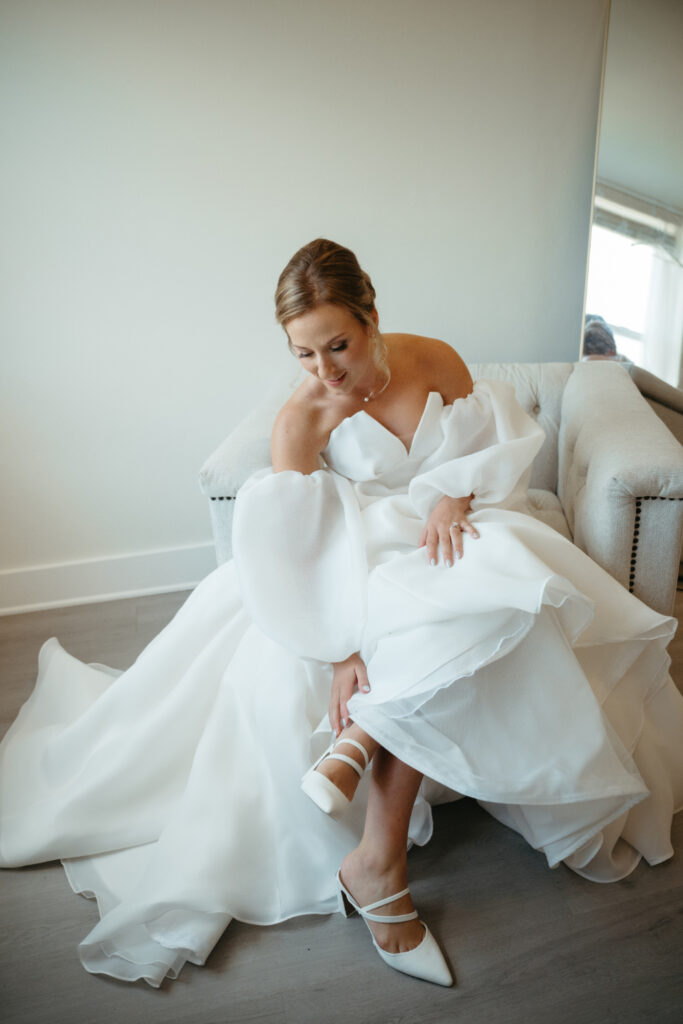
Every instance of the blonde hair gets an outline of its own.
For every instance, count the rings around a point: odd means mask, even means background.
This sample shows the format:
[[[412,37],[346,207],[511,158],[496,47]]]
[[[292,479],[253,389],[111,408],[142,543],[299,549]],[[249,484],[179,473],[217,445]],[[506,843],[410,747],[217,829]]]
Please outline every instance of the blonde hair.
[[[378,367],[389,373],[386,345],[375,323],[375,289],[368,274],[362,270],[354,253],[349,249],[327,239],[319,238],[300,248],[290,260],[280,275],[275,294],[275,312],[277,321],[285,330],[289,321],[327,302],[346,308],[367,328],[373,348],[373,360]]]

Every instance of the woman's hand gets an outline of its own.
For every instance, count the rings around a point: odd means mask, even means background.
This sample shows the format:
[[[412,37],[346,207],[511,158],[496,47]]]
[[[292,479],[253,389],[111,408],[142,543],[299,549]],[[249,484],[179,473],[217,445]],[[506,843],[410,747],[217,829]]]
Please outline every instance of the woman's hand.
[[[349,713],[347,703],[353,693],[360,689],[364,692],[369,692],[370,688],[368,680],[366,667],[359,654],[355,653],[343,661],[333,665],[334,671],[329,707],[329,717],[332,729],[336,737],[350,722]]]
[[[438,501],[427,521],[420,539],[420,547],[426,546],[431,566],[437,564],[440,550],[445,565],[450,568],[454,563],[454,559],[460,559],[463,554],[463,533],[468,533],[476,540],[479,536],[478,532],[467,518],[474,494],[465,497],[455,498],[445,496]]]

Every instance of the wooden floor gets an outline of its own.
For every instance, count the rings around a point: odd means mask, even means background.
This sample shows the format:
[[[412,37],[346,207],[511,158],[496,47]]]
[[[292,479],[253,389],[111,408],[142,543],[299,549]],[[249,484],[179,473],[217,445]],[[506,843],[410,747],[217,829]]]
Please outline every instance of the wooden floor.
[[[453,1021],[478,1024],[679,1024],[683,1018],[683,815],[678,816],[673,835],[678,855],[658,868],[639,867],[626,881],[607,886],[586,882],[563,867],[553,871],[517,835],[497,823],[472,802],[465,800],[436,809],[434,841],[410,854],[411,884],[416,903],[449,957],[457,978],[456,988],[447,990],[406,979],[383,965],[375,955],[363,923],[338,916],[301,918],[269,929],[232,923],[203,969],[187,965],[177,980],[157,990],[87,975],[78,962],[75,946],[96,922],[96,906],[72,894],[58,863],[0,873],[0,1020],[7,1024],[238,1024],[436,1024]],[[0,619],[3,671],[0,712],[3,728],[12,720],[32,685],[38,648],[45,637],[57,634],[70,652],[82,659],[125,668],[181,604],[185,595],[165,595]],[[676,682],[683,680],[683,640],[677,637],[672,646]],[[678,613],[683,613],[683,596],[679,594]]]

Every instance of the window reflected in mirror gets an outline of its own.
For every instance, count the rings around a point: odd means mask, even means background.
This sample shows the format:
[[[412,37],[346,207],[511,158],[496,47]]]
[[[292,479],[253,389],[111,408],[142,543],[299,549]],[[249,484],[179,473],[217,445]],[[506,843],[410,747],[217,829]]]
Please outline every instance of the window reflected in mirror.
[[[586,305],[586,327],[582,358],[615,358],[635,363],[671,384],[680,388],[683,333],[683,212],[653,199],[627,192],[604,182],[597,182],[590,248]]]

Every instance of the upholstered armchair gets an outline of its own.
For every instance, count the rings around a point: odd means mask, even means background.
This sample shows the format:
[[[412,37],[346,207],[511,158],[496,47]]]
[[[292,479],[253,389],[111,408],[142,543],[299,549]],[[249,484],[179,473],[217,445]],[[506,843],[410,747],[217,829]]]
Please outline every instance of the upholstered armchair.
[[[470,366],[473,377],[511,381],[521,406],[543,426],[547,438],[532,468],[530,496],[533,514],[569,538],[646,603],[663,614],[672,613],[683,534],[683,448],[645,400],[624,367],[606,360],[580,363],[483,363]],[[275,416],[293,388],[291,383],[275,389],[233,431],[205,463],[200,474],[201,488],[209,500],[218,563],[231,557],[233,503],[238,490],[251,473],[270,464],[269,436]]]

